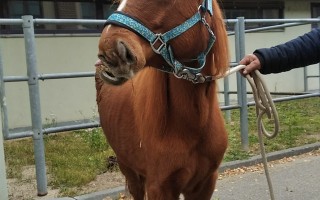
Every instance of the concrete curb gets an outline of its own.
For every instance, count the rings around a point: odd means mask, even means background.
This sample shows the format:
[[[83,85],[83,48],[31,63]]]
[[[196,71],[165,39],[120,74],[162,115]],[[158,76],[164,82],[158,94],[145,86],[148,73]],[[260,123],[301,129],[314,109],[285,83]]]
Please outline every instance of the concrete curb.
[[[316,150],[320,148],[320,142],[312,144],[310,144],[298,147],[296,147],[279,151],[268,153],[267,156],[268,161],[272,161],[281,159],[287,157],[294,156],[302,154]],[[256,156],[254,156],[249,159],[245,160],[243,160],[233,161],[221,164],[220,169],[219,167],[219,172],[222,172],[228,169],[235,169],[241,167],[246,167],[262,163],[262,159],[260,155]]]
[[[314,150],[320,149],[320,142],[303,146],[288,149],[270,153],[267,154],[268,161],[272,161],[281,159],[287,157],[294,156],[302,154],[313,151]],[[125,187],[123,186],[122,186],[114,188],[101,191],[84,195],[71,198],[67,197],[61,198],[57,198],[51,200],[103,200],[103,198],[108,197],[117,197],[119,193],[124,193],[125,191]],[[219,172],[222,172],[228,169],[235,169],[237,168],[246,166],[246,167],[258,164],[263,162],[262,161],[261,156],[254,156],[249,159],[245,160],[227,162],[222,164],[219,169]]]
[[[104,198],[108,196],[109,197],[118,197],[119,195],[119,193],[124,193],[125,189],[125,186],[120,186],[115,188],[109,189],[102,191],[93,193],[80,196],[76,197],[74,197],[74,199],[79,200],[99,200]]]

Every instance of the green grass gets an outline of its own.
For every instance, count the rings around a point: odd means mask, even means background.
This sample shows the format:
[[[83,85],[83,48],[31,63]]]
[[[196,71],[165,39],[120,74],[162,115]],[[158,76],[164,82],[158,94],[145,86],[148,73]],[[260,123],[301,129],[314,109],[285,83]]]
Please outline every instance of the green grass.
[[[63,196],[71,196],[80,192],[77,188],[90,182],[99,174],[107,171],[107,158],[114,154],[112,150],[107,143],[101,129],[94,129],[90,130],[55,134],[49,136],[45,136],[44,139],[46,151],[46,164],[48,167],[48,171],[52,176],[51,182],[48,184],[54,188],[59,188]],[[33,146],[31,137],[27,139],[12,141],[5,141],[5,152],[8,178],[21,178],[22,174],[22,166],[34,165]]]
[[[279,115],[280,127],[279,135],[275,138],[271,139],[264,138],[265,147],[267,152],[271,152],[317,142],[320,141],[320,98],[318,97],[313,98],[291,101],[276,103],[276,107]],[[241,145],[240,133],[239,110],[231,110],[231,120],[226,126],[229,136],[229,146],[224,161],[228,161],[246,159],[253,155],[258,155],[260,151],[257,132],[256,121],[255,107],[249,107],[248,113],[249,129],[249,151],[247,152],[242,150]],[[272,127],[266,118],[264,121],[268,130],[272,131]]]
[[[72,196],[81,194],[81,187],[93,180],[97,175],[107,171],[107,158],[115,154],[107,143],[101,129],[91,129],[89,130],[55,134],[44,137],[46,152],[46,163],[51,177],[49,185],[60,190],[61,196]],[[281,126],[279,135],[273,139],[264,139],[267,152],[275,151],[320,141],[320,97],[278,103],[276,105],[278,112]],[[249,125],[249,151],[243,151],[241,147],[240,134],[239,110],[231,110],[231,122],[226,124],[229,136],[229,146],[224,161],[229,161],[249,158],[251,156],[259,154],[259,147],[256,126],[255,108],[250,106],[248,115]],[[22,178],[22,167],[30,165],[34,165],[33,147],[32,138],[9,141],[5,141],[5,152],[8,178]]]
[[[47,163],[49,166],[49,172],[54,175],[53,181],[50,183],[53,187],[62,189],[65,195],[73,195],[76,191],[73,187],[79,187],[93,180],[97,174],[100,174],[106,171],[107,156],[115,155],[109,146],[108,146],[104,137],[100,129],[92,129],[92,130],[85,132],[68,133],[51,136],[45,138]]]

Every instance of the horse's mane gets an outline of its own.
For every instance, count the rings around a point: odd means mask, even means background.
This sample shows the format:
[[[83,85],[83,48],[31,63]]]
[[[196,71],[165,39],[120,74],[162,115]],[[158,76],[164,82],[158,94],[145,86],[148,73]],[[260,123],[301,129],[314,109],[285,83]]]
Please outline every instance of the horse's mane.
[[[229,67],[229,59],[228,44],[228,40],[222,13],[218,3],[216,2],[218,1],[213,1],[213,13],[211,25],[212,25],[212,29],[217,38],[213,47],[214,58],[213,75],[215,75],[224,74]]]

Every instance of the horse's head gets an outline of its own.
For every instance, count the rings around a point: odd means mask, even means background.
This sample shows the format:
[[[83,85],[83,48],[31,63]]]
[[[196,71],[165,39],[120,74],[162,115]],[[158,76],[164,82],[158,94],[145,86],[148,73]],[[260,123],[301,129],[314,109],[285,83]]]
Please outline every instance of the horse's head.
[[[227,65],[228,61],[227,57],[226,33],[218,4],[212,0],[156,0],[152,1],[144,0],[122,0],[118,8],[117,12],[111,15],[107,21],[99,42],[99,60],[96,65],[102,66],[101,74],[103,79],[112,84],[121,84],[132,77],[145,66],[151,66],[167,72],[174,73],[178,78],[183,78],[197,82],[199,78],[200,71],[214,75],[223,72]],[[204,68],[206,61],[210,61],[212,67],[208,69]],[[223,65],[213,70],[213,61],[216,66]],[[218,51],[216,56],[212,58],[212,53]],[[189,64],[197,67],[184,67]],[[217,39],[214,45],[215,35]],[[213,52],[211,48],[213,44]]]

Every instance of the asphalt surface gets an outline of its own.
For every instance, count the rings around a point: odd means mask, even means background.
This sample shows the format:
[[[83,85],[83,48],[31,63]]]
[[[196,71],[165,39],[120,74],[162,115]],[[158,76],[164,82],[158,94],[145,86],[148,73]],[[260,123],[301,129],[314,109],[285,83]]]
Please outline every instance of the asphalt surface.
[[[269,169],[274,192],[275,200],[320,200],[320,156],[308,155],[308,156],[297,157],[293,161],[276,164]],[[212,200],[271,200],[266,178],[264,173],[258,172],[248,172],[243,174],[226,177],[217,181],[216,191],[214,193]],[[268,154],[268,160],[270,161],[301,154],[315,150],[320,148],[320,143],[313,144],[281,151]],[[103,200],[106,196],[113,197],[118,196],[119,193],[124,191],[124,186],[103,191],[71,198],[69,197],[54,199],[55,200]],[[248,160],[225,163],[220,167],[220,171],[223,171],[227,169],[233,169],[244,166],[249,166],[262,162],[259,155]]]
[[[320,200],[320,156],[308,156],[302,158],[296,159],[293,161],[275,165],[271,168],[269,170],[273,187],[275,200]],[[250,172],[245,174],[224,178],[217,182],[216,191],[213,196],[213,199],[226,200],[267,200],[271,199],[269,193],[267,181],[264,173],[254,172]]]

